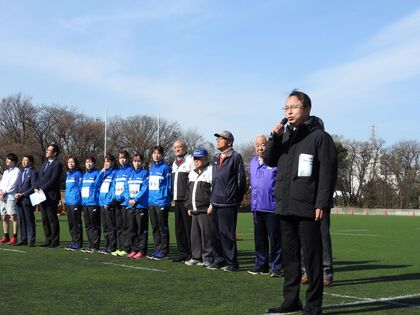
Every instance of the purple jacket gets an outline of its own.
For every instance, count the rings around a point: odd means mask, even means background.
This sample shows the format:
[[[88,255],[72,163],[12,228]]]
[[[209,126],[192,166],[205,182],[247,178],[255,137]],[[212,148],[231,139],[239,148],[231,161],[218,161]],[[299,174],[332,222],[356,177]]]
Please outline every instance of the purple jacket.
[[[275,178],[277,174],[277,167],[270,167],[263,163],[260,166],[259,163],[258,156],[255,156],[251,159],[249,168],[250,174],[251,198],[251,210],[254,211],[271,212],[275,212],[276,206],[276,201],[274,195]]]

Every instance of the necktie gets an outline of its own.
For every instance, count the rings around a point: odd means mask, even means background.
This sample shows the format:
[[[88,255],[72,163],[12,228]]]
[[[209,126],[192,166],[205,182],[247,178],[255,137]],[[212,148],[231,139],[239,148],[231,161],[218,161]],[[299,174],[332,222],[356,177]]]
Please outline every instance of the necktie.
[[[46,164],[45,168],[44,169],[44,174],[50,164],[50,162],[49,160]]]
[[[23,183],[27,173],[27,169],[25,169],[22,176],[22,183]]]

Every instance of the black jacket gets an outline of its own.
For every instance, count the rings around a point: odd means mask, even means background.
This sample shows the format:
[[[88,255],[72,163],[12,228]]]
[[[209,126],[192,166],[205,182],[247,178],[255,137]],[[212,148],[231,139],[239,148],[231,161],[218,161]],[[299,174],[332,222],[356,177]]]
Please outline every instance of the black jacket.
[[[191,171],[188,176],[189,182],[187,190],[187,198],[185,202],[186,209],[194,211],[192,213],[207,213],[207,210],[210,205],[211,188],[212,180],[212,166],[208,165],[201,171],[203,172],[199,173],[195,170]]]
[[[266,164],[273,167],[277,165],[278,169],[275,187],[275,194],[277,202],[276,213],[283,215],[293,215],[310,218],[314,217],[314,210],[318,208],[327,211],[332,207],[332,199],[336,181],[337,173],[337,155],[335,145],[331,137],[324,129],[322,120],[312,115],[306,122],[301,125],[294,131],[289,125],[284,134],[280,136],[276,135],[268,141],[264,155],[264,160]],[[312,161],[311,172],[298,176],[299,162],[303,157]],[[301,165],[305,164],[301,160]]]
[[[62,164],[58,158],[55,158],[45,170],[48,160],[43,163],[39,171],[39,176],[36,183],[35,188],[43,190],[48,200],[54,201],[58,201],[61,199],[60,190],[60,183],[61,177],[63,170]]]
[[[245,171],[243,161],[241,156],[237,151],[232,151],[223,161],[219,168],[219,162],[220,152],[213,157],[213,172],[212,191],[211,202],[213,206],[222,207],[239,206],[243,198],[247,188],[246,183]]]

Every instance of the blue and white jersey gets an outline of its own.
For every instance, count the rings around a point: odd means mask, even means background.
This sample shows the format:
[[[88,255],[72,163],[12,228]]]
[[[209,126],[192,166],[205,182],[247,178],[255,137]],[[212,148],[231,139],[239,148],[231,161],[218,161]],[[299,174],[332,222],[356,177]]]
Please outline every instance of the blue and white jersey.
[[[173,195],[172,188],[172,171],[170,166],[166,162],[160,161],[153,165],[150,169],[149,180],[149,205],[164,206],[170,206],[172,199]]]
[[[99,171],[95,168],[91,168],[93,169],[88,170],[83,174],[82,181],[81,195],[82,197],[82,205],[85,206],[97,206],[98,204],[99,188],[98,190],[99,182],[98,184]]]
[[[110,169],[103,171],[101,171],[99,176],[100,178],[99,199],[99,206],[108,206],[112,204],[112,201],[114,197],[114,181],[113,181],[117,170],[114,168],[110,168]]]
[[[130,165],[130,164],[126,163],[128,164],[121,165],[119,169],[116,172],[113,183],[114,185],[114,194],[113,198],[121,204],[124,200],[123,194],[126,182],[129,176],[133,169]]]
[[[126,204],[128,209],[144,209],[148,208],[149,183],[149,174],[147,170],[143,168],[137,169],[133,169],[127,181],[126,182],[126,186],[124,190],[124,204]],[[135,201],[135,205],[131,207],[128,203],[131,199]]]
[[[81,205],[82,203],[81,190],[82,183],[82,179],[83,173],[79,170],[69,170],[67,173],[66,177],[65,200],[66,205]]]

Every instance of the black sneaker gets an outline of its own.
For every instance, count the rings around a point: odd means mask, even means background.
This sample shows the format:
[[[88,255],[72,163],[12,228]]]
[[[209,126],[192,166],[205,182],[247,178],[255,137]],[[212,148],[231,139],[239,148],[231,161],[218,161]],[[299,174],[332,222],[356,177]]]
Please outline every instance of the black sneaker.
[[[283,303],[281,306],[277,307],[269,308],[266,312],[270,314],[270,313],[281,314],[293,314],[299,312],[301,312],[303,308],[301,303],[297,304],[299,305],[293,306],[285,306]]]
[[[255,275],[264,274],[264,275],[268,274],[268,271],[266,270],[261,269],[257,267],[256,267],[252,268],[253,269],[246,271],[251,275]]]
[[[228,272],[235,272],[239,271],[239,268],[232,266],[228,266],[224,268],[223,267],[223,271]]]
[[[214,262],[205,268],[209,269],[207,270],[216,270],[221,268],[223,266],[219,266],[221,265],[215,262]]]
[[[315,306],[305,306],[305,308],[303,310],[302,314],[307,315],[320,315],[322,314],[322,310],[321,307]]]
[[[284,276],[284,272],[283,274],[282,270],[280,270],[274,269],[276,270],[272,270],[270,274],[272,278],[273,277],[280,277]]]

